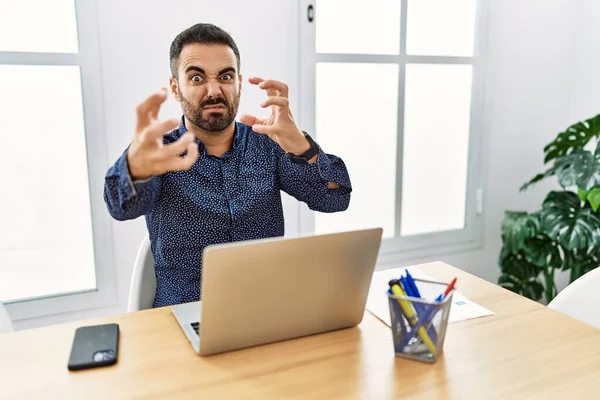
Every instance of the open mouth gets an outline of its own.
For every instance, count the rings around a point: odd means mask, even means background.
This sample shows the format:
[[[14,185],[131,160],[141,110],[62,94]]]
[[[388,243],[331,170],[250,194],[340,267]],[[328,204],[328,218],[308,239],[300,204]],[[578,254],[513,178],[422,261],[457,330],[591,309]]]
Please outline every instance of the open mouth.
[[[211,105],[203,107],[204,110],[211,111],[221,111],[226,110],[226,107],[223,105],[219,104],[217,105]]]

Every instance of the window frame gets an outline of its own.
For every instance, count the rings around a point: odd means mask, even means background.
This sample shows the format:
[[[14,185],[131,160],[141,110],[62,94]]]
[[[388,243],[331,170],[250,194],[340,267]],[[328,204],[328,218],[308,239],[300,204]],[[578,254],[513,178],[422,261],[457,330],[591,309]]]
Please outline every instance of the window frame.
[[[75,5],[79,51],[74,53],[14,52],[0,51],[0,65],[35,65],[80,66],[81,75],[82,99],[84,114],[84,123],[90,197],[96,289],[9,301],[4,302],[14,322],[29,319],[95,308],[113,306],[117,304],[112,224],[103,199],[103,191],[107,162],[107,147],[104,125],[104,116],[98,32],[96,0],[89,1],[73,0]]]
[[[382,240],[378,263],[383,264],[404,260],[425,258],[480,248],[483,246],[484,219],[484,178],[485,174],[484,151],[484,132],[486,120],[484,103],[485,97],[484,83],[485,83],[488,9],[483,0],[477,0],[474,52],[473,57],[410,55],[406,54],[407,32],[408,0],[401,0],[400,15],[400,47],[398,55],[344,54],[316,53],[316,22],[318,18],[318,0],[300,0],[300,111],[300,121],[304,129],[314,133],[314,137],[318,142],[318,132],[316,132],[316,108],[314,99],[316,95],[316,66],[318,62],[361,63],[390,63],[399,65],[399,70],[397,138],[396,208],[395,237]],[[401,221],[404,112],[405,108],[405,81],[407,64],[465,64],[473,66],[473,73],[467,175],[467,192],[465,208],[465,225],[463,229],[406,236],[400,236]],[[299,223],[301,234],[311,234],[315,232],[315,213],[302,203],[299,214]],[[311,23],[307,15],[309,6],[312,6],[314,19]],[[336,149],[324,149],[334,154]]]

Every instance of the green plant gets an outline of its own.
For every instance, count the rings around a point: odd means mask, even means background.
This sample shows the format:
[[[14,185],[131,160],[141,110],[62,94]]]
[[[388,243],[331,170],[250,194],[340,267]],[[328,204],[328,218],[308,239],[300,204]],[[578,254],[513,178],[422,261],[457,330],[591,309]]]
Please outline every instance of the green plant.
[[[592,118],[569,127],[544,148],[544,164],[549,166],[545,172],[538,174],[520,188],[521,191],[544,179],[555,176],[563,190],[549,192],[543,202],[541,210],[531,213],[515,211],[506,211],[502,223],[502,239],[503,245],[499,259],[501,274],[498,282],[501,286],[537,301],[544,297],[545,302],[550,302],[557,292],[555,281],[555,271],[570,271],[570,282],[600,265],[600,160],[600,114]]]

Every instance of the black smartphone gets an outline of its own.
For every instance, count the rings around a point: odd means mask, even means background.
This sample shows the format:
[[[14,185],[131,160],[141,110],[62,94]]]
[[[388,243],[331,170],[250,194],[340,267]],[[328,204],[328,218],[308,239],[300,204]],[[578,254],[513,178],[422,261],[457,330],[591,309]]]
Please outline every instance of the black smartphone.
[[[72,371],[106,366],[116,364],[118,357],[119,329],[119,325],[115,323],[80,327],[76,329],[72,345],[68,363],[68,369]]]

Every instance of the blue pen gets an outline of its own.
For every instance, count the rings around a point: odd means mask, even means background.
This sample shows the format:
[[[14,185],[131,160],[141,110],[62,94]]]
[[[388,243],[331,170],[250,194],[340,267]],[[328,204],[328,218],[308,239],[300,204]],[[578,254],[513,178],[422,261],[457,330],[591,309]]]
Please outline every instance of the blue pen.
[[[413,278],[410,274],[408,270],[406,270],[406,278],[408,282],[408,284],[412,287],[412,291],[415,297],[421,298],[421,296],[415,282]]]

